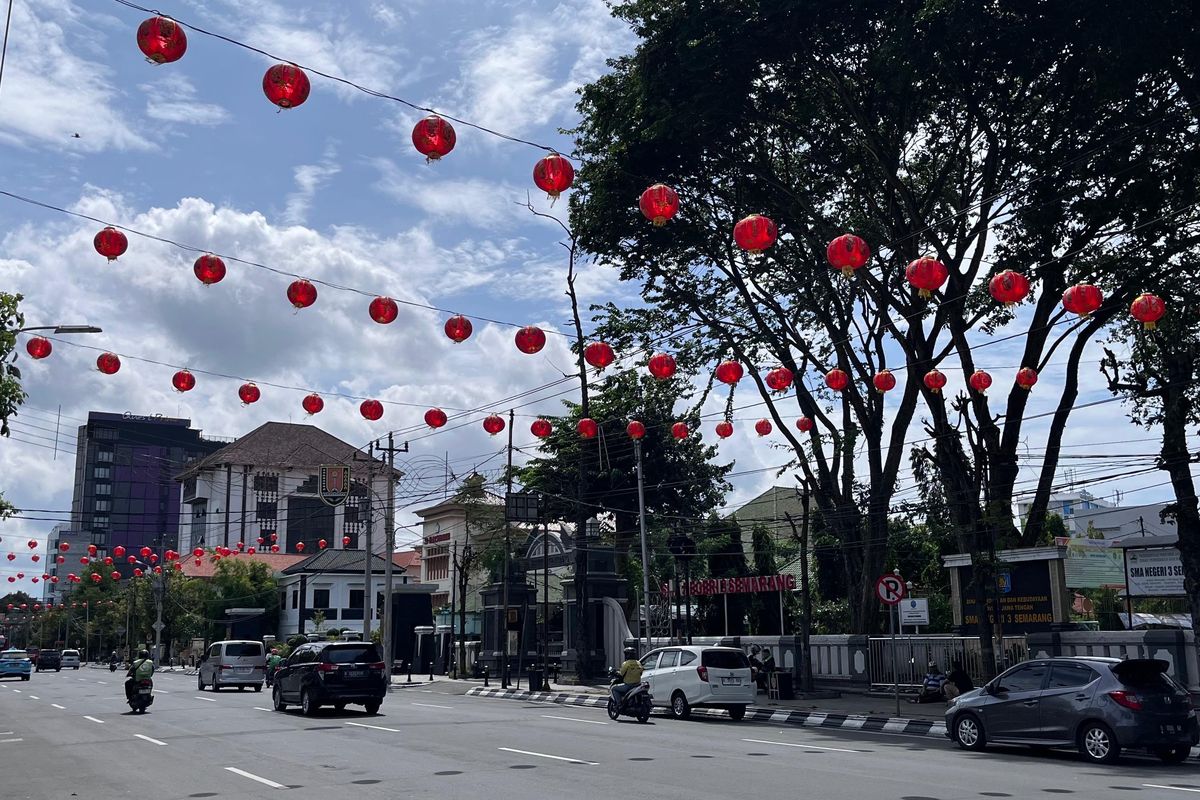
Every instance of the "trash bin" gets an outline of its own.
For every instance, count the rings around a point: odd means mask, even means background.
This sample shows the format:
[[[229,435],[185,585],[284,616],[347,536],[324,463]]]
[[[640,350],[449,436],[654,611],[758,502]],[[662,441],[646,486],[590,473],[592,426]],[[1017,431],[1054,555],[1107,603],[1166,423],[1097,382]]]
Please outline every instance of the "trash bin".
[[[777,671],[769,673],[768,694],[769,699],[782,700],[795,700],[795,695],[793,684],[793,677],[791,673]]]
[[[536,692],[542,691],[544,685],[543,674],[540,669],[529,669],[526,674],[527,676],[529,691]]]

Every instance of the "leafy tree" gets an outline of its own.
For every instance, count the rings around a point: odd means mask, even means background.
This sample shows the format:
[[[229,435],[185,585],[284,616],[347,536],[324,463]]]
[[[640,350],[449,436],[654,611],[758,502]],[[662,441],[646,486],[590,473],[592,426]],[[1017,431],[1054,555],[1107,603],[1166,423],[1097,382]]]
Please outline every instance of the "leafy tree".
[[[712,516],[697,537],[697,549],[701,559],[707,562],[708,578],[729,578],[749,575],[741,528],[734,519]],[[704,606],[707,633],[711,635],[725,632],[725,609],[728,608],[728,634],[734,636],[745,635],[750,596],[746,594],[731,594],[726,597],[713,599]]]
[[[18,340],[17,333],[24,324],[24,316],[19,310],[19,305],[22,299],[22,295],[0,292],[0,435],[6,436],[10,434],[9,419],[16,414],[18,407],[24,402],[26,395],[21,386],[21,372],[15,363]],[[4,508],[3,499],[0,495],[0,513]]]
[[[264,608],[263,627],[267,630],[274,630],[278,628],[279,606],[278,589],[271,568],[261,561],[252,561],[226,557],[217,564],[211,583],[214,598],[208,603],[209,619],[215,625],[224,619],[229,608]]]

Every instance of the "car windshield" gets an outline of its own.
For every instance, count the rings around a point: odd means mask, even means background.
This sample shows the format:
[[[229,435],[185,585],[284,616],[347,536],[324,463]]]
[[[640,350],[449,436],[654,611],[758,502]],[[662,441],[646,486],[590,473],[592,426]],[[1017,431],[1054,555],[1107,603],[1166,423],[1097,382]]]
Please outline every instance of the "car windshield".
[[[264,655],[263,645],[256,643],[230,643],[226,645],[226,655],[230,657],[251,657]]]
[[[704,650],[701,656],[702,666],[719,669],[740,669],[749,668],[749,662],[744,652],[729,650]]]
[[[7,659],[23,659],[27,658],[27,652],[20,650],[7,650],[0,653],[0,658]]]
[[[323,653],[322,660],[328,663],[342,664],[347,663],[374,663],[381,660],[375,644],[359,644],[357,645],[341,645],[327,647]]]

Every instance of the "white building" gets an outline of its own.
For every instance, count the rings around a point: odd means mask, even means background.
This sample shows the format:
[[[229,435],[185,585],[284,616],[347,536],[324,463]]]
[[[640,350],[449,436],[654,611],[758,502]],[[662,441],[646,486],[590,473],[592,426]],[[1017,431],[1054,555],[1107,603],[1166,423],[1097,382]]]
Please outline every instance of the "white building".
[[[1069,533],[1073,535],[1083,535],[1083,531],[1077,529],[1076,516],[1084,512],[1113,508],[1112,503],[1092,495],[1084,489],[1078,492],[1056,493],[1051,495],[1047,507],[1047,515],[1056,514],[1062,518]],[[1016,501],[1018,527],[1023,530],[1033,504],[1032,497]]]
[[[1177,527],[1174,519],[1161,520],[1160,514],[1168,503],[1157,503],[1137,506],[1091,509],[1076,514],[1074,536],[1110,540],[1118,540],[1130,537],[1153,536],[1177,537]]]
[[[334,628],[362,631],[364,611],[366,561],[364,551],[325,550],[305,560],[284,568],[276,574],[281,602],[279,632],[280,640],[299,633],[313,633]],[[384,595],[386,562],[382,557],[372,554],[372,591],[375,601],[371,630],[378,630]],[[396,592],[407,591],[398,588],[410,584],[410,578],[401,566],[393,569],[393,587]],[[313,619],[319,612],[320,631]]]

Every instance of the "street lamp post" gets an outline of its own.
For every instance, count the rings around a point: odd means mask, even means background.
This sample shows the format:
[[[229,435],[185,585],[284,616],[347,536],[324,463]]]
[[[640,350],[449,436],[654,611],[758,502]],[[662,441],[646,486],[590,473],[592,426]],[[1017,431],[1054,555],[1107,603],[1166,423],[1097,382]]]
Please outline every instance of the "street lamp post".
[[[94,334],[103,333],[102,329],[96,326],[86,325],[52,325],[48,326],[29,326],[18,329],[13,332],[17,334],[36,331],[51,331],[56,334]]]

